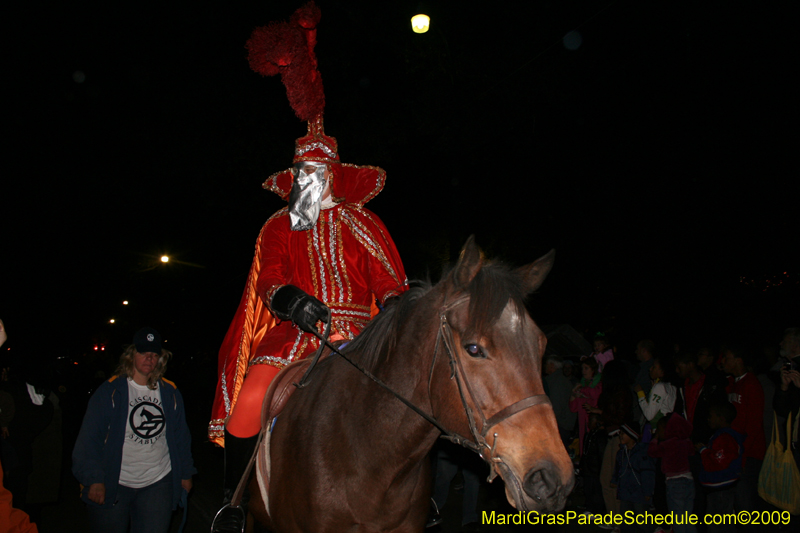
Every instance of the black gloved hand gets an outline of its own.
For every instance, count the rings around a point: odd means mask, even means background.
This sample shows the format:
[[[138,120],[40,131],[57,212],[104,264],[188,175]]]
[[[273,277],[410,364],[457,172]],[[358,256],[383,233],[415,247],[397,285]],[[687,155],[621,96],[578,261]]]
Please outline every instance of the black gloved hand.
[[[317,333],[316,322],[320,320],[327,324],[329,313],[327,306],[313,296],[308,294],[296,286],[286,285],[277,290],[272,299],[270,306],[277,317],[282,320],[290,320],[304,331],[311,333]]]

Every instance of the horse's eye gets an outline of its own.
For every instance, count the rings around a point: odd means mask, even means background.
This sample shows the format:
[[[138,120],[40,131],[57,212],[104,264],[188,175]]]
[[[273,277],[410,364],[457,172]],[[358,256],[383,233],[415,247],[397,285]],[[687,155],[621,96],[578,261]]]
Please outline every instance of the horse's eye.
[[[486,357],[480,347],[476,344],[468,344],[464,346],[465,351],[472,357],[477,358],[484,358]]]

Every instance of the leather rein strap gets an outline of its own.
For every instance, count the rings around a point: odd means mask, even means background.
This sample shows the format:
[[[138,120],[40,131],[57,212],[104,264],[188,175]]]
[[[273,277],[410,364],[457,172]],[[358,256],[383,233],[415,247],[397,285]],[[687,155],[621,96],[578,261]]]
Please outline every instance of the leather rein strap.
[[[455,378],[463,407],[468,419],[470,431],[474,441],[465,438],[445,428],[439,421],[416,406],[377,377],[331,345],[326,338],[317,333],[316,336],[334,352],[366,376],[393,395],[399,400],[443,433],[441,437],[473,451],[489,462],[501,462],[494,458],[494,449],[488,445],[485,438],[490,428],[526,409],[541,404],[551,404],[546,394],[534,395],[520,400],[502,409],[487,419],[476,398],[460,360],[456,355],[452,331],[446,316],[447,311],[469,300],[469,297],[465,296],[449,304],[445,303],[440,309],[440,322],[429,375],[429,398],[431,381],[442,338],[451,369],[451,379]],[[470,397],[471,402],[480,418],[482,431],[478,431],[473,410],[469,405],[464,394],[465,387]],[[298,386],[304,386],[308,379],[310,372],[319,356],[317,356]],[[484,454],[485,450],[489,452],[488,459]]]
[[[536,405],[544,404],[551,405],[549,398],[544,394],[533,395],[513,403],[502,409],[487,419],[476,398],[469,380],[460,360],[456,355],[455,343],[453,337],[453,333],[446,316],[447,311],[467,301],[469,297],[465,296],[449,304],[445,303],[440,310],[440,326],[437,338],[437,348],[434,353],[433,367],[438,351],[439,339],[444,339],[444,346],[448,356],[451,368],[451,380],[455,377],[463,407],[467,415],[470,431],[476,442],[468,442],[473,446],[466,446],[475,451],[490,464],[503,462],[493,456],[497,438],[496,433],[493,446],[489,446],[486,439],[489,429],[520,412]],[[474,408],[470,408],[463,390],[466,389]],[[476,411],[481,423],[480,432],[476,423],[474,411]],[[495,476],[496,472],[490,475],[490,481]],[[489,451],[489,457],[485,456],[484,451]]]

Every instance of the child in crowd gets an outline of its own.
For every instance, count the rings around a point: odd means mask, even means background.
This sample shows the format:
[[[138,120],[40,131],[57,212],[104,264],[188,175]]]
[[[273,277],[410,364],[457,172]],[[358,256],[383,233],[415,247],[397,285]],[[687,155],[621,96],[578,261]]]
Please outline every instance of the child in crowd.
[[[614,354],[610,343],[607,337],[603,333],[598,333],[593,340],[593,352],[589,355],[598,362],[598,371],[602,372],[604,365],[614,359]]]
[[[624,516],[627,511],[632,511],[637,515],[645,513],[650,506],[654,489],[654,481],[655,465],[654,461],[647,453],[647,444],[640,443],[639,425],[633,421],[620,426],[620,449],[617,455],[615,469],[612,478],[612,486],[617,487],[617,496],[620,501],[620,511]],[[632,524],[627,525],[623,522],[621,526],[621,532],[634,532],[651,533],[652,526]]]
[[[707,492],[707,504],[706,513],[711,514],[725,514],[734,512],[735,486],[741,476],[745,436],[729,427],[737,415],[736,407],[724,400],[711,405],[709,409],[708,422],[714,433],[711,437],[707,446],[699,444],[697,447],[701,457],[702,467],[700,474],[700,482]],[[732,525],[708,525],[708,533],[724,533],[733,532],[737,529]]]
[[[695,494],[694,480],[690,470],[689,457],[695,453],[694,447],[689,437],[692,431],[692,427],[680,414],[672,413],[662,417],[657,424],[656,438],[649,443],[648,450],[649,456],[653,458],[661,458],[661,469],[666,479],[667,508],[677,516],[685,512],[692,513]],[[672,527],[675,533],[693,533],[697,531],[696,526],[689,524],[676,524]]]
[[[591,514],[602,514],[606,512],[600,480],[600,474],[603,458],[608,440],[608,435],[599,414],[590,414],[587,433],[584,440],[584,447],[579,466],[580,475],[583,479],[583,484],[585,495],[586,511]]]
[[[673,383],[675,375],[674,366],[670,360],[662,355],[654,359],[654,362],[649,371],[653,386],[647,396],[639,384],[634,385],[634,390],[638,397],[638,401],[644,417],[644,423],[649,424],[644,433],[648,436],[645,440],[649,442],[650,431],[656,427],[660,418],[674,410],[677,394],[677,389]]]
[[[593,358],[583,358],[581,365],[582,378],[579,384],[574,386],[569,399],[570,400],[569,407],[572,412],[578,413],[579,439],[579,450],[583,450],[584,437],[588,426],[588,421],[589,409],[597,406],[597,402],[602,390],[601,375],[598,370],[598,364]]]

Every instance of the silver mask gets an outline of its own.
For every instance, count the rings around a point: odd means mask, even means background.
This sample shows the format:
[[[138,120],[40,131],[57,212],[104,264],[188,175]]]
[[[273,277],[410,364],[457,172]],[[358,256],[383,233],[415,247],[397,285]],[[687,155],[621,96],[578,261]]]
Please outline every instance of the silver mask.
[[[313,227],[319,216],[322,194],[326,184],[324,173],[327,168],[325,164],[310,162],[297,162],[293,169],[294,180],[289,199],[289,213],[292,231],[304,231]],[[305,170],[309,166],[316,167],[313,173],[307,174]]]

